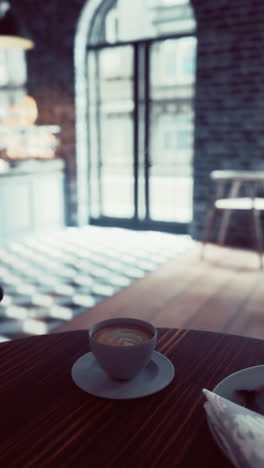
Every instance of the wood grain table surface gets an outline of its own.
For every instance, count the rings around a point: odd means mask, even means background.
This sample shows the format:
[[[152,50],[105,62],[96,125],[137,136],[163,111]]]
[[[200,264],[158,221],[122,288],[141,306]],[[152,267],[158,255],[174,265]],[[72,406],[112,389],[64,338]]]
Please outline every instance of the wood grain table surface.
[[[133,400],[120,401],[98,398],[82,391],[72,382],[71,369],[75,361],[89,350],[88,331],[78,331],[28,338],[0,344],[0,467],[6,468],[53,467],[89,467],[93,468],[128,467],[140,468],[151,467],[207,467],[222,468],[231,466],[219,450],[212,439],[207,426],[203,402],[202,387],[213,389],[216,384],[227,375],[242,368],[264,363],[264,341],[250,338],[199,331],[170,329],[160,329],[157,350],[165,355],[174,363],[175,377],[168,387],[153,395]]]

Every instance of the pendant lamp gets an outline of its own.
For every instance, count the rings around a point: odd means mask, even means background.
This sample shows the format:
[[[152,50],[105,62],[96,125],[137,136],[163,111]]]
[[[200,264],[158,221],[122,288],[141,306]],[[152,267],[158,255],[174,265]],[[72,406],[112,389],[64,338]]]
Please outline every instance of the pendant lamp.
[[[19,19],[12,10],[10,4],[6,1],[2,1],[0,4],[0,48],[11,49],[9,48],[14,48],[26,50],[32,49],[34,47],[34,43],[27,32]]]

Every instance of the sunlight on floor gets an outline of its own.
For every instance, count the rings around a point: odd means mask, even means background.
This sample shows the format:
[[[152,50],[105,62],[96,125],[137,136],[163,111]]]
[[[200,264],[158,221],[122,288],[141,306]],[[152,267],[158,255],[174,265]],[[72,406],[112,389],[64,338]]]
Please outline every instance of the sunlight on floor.
[[[5,248],[0,249],[0,276],[5,295],[0,307],[0,340],[17,338],[25,336],[49,333],[65,322],[72,319],[82,312],[92,307],[105,298],[113,295],[136,280],[143,277],[174,257],[183,253],[193,245],[190,237],[150,231],[132,231],[123,229],[88,226],[83,228],[71,228],[55,233],[29,238],[21,242],[13,242]]]

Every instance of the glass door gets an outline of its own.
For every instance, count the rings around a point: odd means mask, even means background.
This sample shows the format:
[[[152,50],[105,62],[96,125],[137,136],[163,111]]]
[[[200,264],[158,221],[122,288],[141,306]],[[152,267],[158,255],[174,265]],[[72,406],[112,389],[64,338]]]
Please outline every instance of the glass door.
[[[122,46],[118,47],[111,47],[89,52],[88,57],[89,95],[89,133],[90,147],[89,176],[90,198],[90,221],[99,224],[117,224],[117,220],[131,222],[135,217],[135,210],[136,198],[135,191],[134,136],[135,132],[134,111],[134,54],[132,46]]]
[[[150,90],[148,98],[150,111],[149,122],[149,170],[148,174],[149,196],[149,217],[153,222],[183,224],[191,222],[192,216],[192,171],[193,163],[192,159],[193,153],[193,99],[195,71],[195,52],[196,40],[193,36],[188,38],[172,39],[156,42],[150,46]]]

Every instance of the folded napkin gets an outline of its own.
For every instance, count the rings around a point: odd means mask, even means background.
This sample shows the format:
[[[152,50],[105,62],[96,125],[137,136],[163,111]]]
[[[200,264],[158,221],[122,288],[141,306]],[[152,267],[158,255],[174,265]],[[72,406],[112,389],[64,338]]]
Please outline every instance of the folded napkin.
[[[234,403],[214,393],[204,389],[203,392],[207,400],[204,406],[207,414],[209,426],[216,441],[225,454],[237,468],[264,468],[264,416],[257,412],[245,407],[251,405],[255,408],[264,408],[262,399],[263,395],[262,391],[251,392],[245,396],[242,390],[240,394],[242,405]]]

